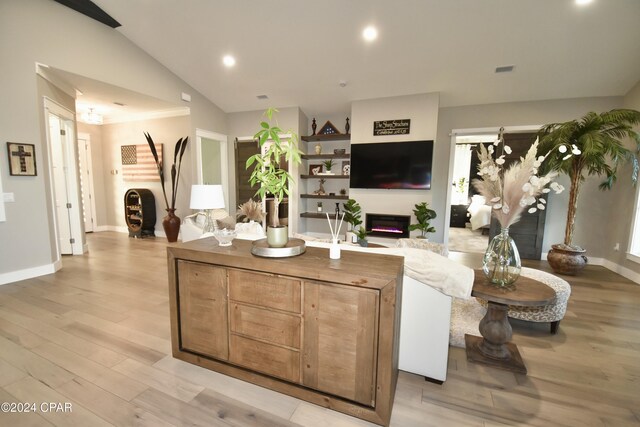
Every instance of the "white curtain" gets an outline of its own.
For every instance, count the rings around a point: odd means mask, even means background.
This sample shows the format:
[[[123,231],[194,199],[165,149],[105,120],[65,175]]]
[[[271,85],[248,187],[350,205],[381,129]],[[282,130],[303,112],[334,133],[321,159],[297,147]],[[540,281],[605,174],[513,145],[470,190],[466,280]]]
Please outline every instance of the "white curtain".
[[[455,148],[454,167],[453,180],[452,185],[453,189],[452,200],[452,204],[468,204],[468,197],[470,181],[470,168],[472,156],[474,152],[472,149],[472,145],[466,144],[457,144]]]

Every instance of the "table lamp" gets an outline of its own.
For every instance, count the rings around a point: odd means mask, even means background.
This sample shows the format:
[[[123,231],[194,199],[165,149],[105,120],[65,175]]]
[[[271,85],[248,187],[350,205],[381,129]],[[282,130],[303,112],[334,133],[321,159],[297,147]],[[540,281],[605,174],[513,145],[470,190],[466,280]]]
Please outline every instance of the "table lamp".
[[[229,215],[224,210],[225,206],[223,193],[221,185],[192,185],[190,204],[190,209],[198,209],[204,212],[205,218],[205,222],[202,233],[213,232],[217,229],[216,219],[221,219]]]

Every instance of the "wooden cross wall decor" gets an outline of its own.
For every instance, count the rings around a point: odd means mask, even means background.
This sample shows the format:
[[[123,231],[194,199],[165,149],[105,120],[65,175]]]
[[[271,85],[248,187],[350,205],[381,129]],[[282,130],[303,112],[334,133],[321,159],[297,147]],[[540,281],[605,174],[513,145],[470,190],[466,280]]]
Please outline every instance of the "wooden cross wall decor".
[[[37,176],[35,154],[35,145],[31,144],[26,144],[7,142],[10,175],[15,176]]]

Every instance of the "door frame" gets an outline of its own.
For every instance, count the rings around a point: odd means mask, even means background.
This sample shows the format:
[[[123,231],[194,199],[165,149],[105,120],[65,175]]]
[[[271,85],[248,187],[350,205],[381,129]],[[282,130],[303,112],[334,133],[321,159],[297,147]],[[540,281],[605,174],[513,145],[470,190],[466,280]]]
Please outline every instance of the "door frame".
[[[95,217],[96,213],[95,195],[94,182],[93,183],[94,177],[93,168],[92,151],[91,138],[89,133],[78,132],[76,140],[82,140],[86,141],[86,162],[88,166],[87,169],[90,170],[90,179],[88,179],[88,187],[90,194],[90,201],[92,213],[93,215],[92,220],[92,230],[85,230],[85,232],[91,231],[92,232],[96,231],[97,226]],[[83,202],[84,205],[84,198],[82,198]]]
[[[202,138],[212,139],[220,142],[221,158],[220,156],[221,170],[221,183],[223,190],[226,208],[228,212],[232,212],[236,210],[230,208],[229,203],[230,199],[229,194],[229,172],[228,140],[228,136],[223,134],[196,128],[196,169],[197,173],[196,180],[197,184],[203,184],[202,152]]]
[[[53,171],[51,143],[51,138],[48,120],[48,114],[52,114],[70,123],[68,127],[72,134],[67,136],[69,141],[66,155],[67,167],[66,183],[69,199],[73,201],[69,210],[69,218],[71,231],[71,235],[75,242],[71,244],[73,255],[82,255],[87,251],[87,247],[83,244],[84,240],[83,226],[79,208],[80,201],[79,196],[77,162],[77,152],[76,147],[77,143],[75,135],[75,117],[74,113],[48,97],[43,96],[44,119],[44,123],[46,138],[46,144],[48,167],[48,177],[54,228],[54,235],[56,246],[56,262],[61,261],[61,252],[59,244],[59,234],[57,213],[55,208],[56,204]]]
[[[498,134],[500,126],[495,127],[473,128],[452,129],[450,133],[449,162],[447,181],[446,199],[445,206],[445,218],[443,240],[446,249],[448,250],[449,236],[449,228],[451,213],[451,201],[453,190],[450,184],[453,179],[456,141],[458,137],[471,135]],[[544,125],[524,125],[520,126],[503,126],[505,133],[517,133],[536,132]]]

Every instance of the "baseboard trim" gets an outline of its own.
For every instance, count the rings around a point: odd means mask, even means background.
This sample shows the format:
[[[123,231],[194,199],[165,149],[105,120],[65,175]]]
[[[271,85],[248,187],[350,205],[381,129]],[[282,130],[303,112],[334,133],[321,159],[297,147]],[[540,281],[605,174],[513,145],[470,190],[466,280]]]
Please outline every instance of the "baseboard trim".
[[[595,257],[588,256],[588,264],[602,266],[632,281],[636,284],[640,284],[640,274],[632,270],[607,259],[603,258]],[[543,260],[547,260],[547,253],[543,253],[541,259]]]
[[[54,273],[62,268],[62,264],[61,260],[58,260],[53,263],[31,268],[0,274],[0,285],[3,285],[37,277]]]

